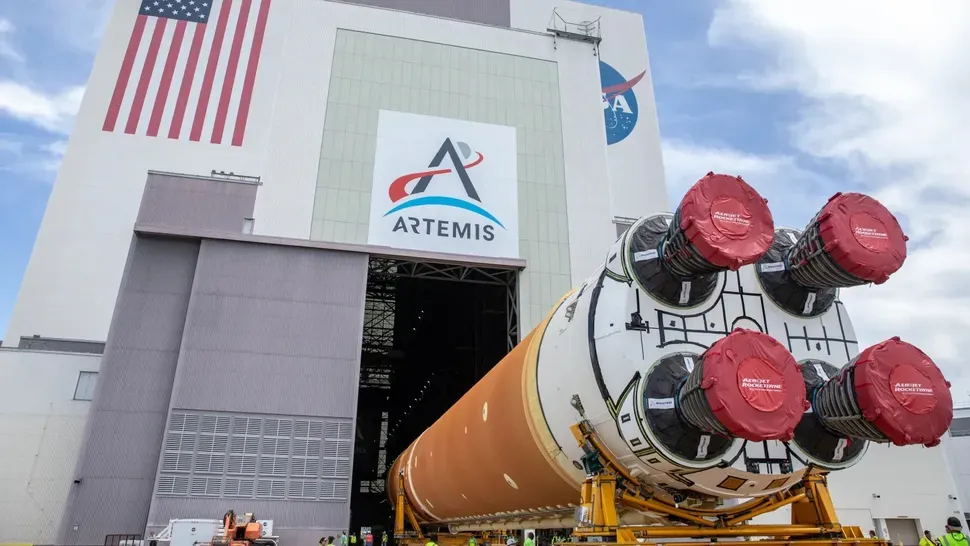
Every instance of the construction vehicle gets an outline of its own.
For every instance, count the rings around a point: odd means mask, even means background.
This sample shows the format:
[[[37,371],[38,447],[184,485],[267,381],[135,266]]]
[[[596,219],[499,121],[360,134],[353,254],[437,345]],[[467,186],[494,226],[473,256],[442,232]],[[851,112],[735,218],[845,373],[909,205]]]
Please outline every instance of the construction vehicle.
[[[211,542],[211,546],[249,546],[262,545],[277,546],[276,538],[264,536],[263,526],[252,513],[244,514],[241,522],[237,521],[236,515],[233,510],[228,510],[223,518],[223,526],[220,534],[213,536]]]

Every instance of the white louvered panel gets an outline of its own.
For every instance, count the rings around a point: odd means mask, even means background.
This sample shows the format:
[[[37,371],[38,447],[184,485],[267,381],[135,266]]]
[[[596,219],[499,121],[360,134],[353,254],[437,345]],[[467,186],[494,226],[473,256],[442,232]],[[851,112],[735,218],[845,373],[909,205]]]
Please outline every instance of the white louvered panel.
[[[198,453],[195,460],[194,469],[194,473],[222,474],[226,468],[226,456],[223,454],[218,454]]]
[[[157,494],[167,494],[169,495],[173,493],[174,485],[174,476],[159,476],[157,485],[156,490]]]
[[[287,438],[278,438],[271,437],[267,438],[264,438],[262,444],[262,455],[290,456],[290,440]]]
[[[334,484],[334,498],[341,500],[347,500],[349,493],[349,482],[338,482]]]
[[[279,457],[261,456],[260,459],[259,472],[260,476],[287,476],[287,457]]]
[[[334,477],[339,478],[350,477],[350,460],[327,459],[323,459],[321,467],[321,477]]]
[[[192,453],[166,452],[163,455],[162,468],[162,472],[188,472],[191,470],[192,462]]]
[[[230,433],[231,423],[231,418],[228,416],[219,416],[216,424],[216,428],[215,432],[218,434],[227,435]]]
[[[184,426],[183,431],[188,432],[194,432],[198,431],[200,420],[200,415],[188,414],[185,417],[185,422]]]
[[[188,495],[189,489],[189,476],[173,476],[159,475],[158,484],[156,490],[159,495],[167,495],[184,496]]]
[[[345,458],[349,459],[352,450],[352,446],[350,442],[340,442],[337,446],[337,457]]]
[[[239,492],[239,496],[248,498],[252,498],[254,496],[255,488],[255,480],[249,479],[240,480]]]
[[[319,487],[319,498],[327,500],[335,498],[334,494],[336,482],[328,481],[321,481]]]
[[[296,420],[295,423],[294,436],[298,438],[311,438],[320,439],[323,435],[323,421]]]
[[[281,499],[285,497],[286,489],[286,480],[258,480],[256,490],[256,498],[277,498]]]
[[[203,433],[198,437],[198,451],[203,452],[225,453],[228,445],[228,436],[220,435],[211,435]]]
[[[214,433],[216,428],[216,422],[218,417],[214,415],[203,415],[201,422],[200,432],[205,433]]]
[[[237,416],[233,418],[232,433],[234,435],[246,435],[259,436],[262,425],[262,418],[254,418]]]
[[[296,457],[298,456],[307,457],[319,457],[321,450],[321,443],[319,439],[310,439],[298,438],[294,440],[292,456]]]
[[[230,454],[249,454],[254,455],[258,454],[259,446],[259,441],[258,437],[248,436],[234,436],[230,442]]]
[[[289,419],[266,419],[264,422],[263,432],[264,436],[273,436],[290,438],[293,434],[294,421]]]
[[[304,458],[307,454],[308,446],[309,442],[304,438],[296,437],[293,442],[293,448],[292,455],[295,457],[303,456]]]
[[[184,427],[185,419],[185,414],[179,413],[173,413],[171,417],[168,430],[173,432],[176,431],[182,431]]]
[[[197,497],[218,496],[221,494],[222,486],[222,478],[193,477],[191,483],[190,496]]]
[[[309,436],[310,421],[306,420],[295,420],[294,436],[298,438],[305,438]]]
[[[320,467],[320,462],[319,458],[312,458],[298,457],[291,459],[290,476],[311,477],[316,478],[318,475]]]
[[[321,439],[323,436],[323,421],[310,421],[310,432],[308,436],[315,439]]]
[[[290,499],[316,499],[318,496],[318,483],[314,481],[293,480],[289,484],[287,496]]]
[[[279,427],[279,432],[278,436],[286,437],[288,438],[293,436],[294,421],[290,419],[286,419],[284,420],[280,420]]]
[[[226,478],[223,495],[229,497],[233,497],[252,498],[254,493],[254,480],[250,479]]]
[[[256,474],[257,466],[257,457],[253,455],[230,455],[227,467],[227,473],[231,474],[254,475]]]
[[[191,433],[169,432],[166,438],[165,449],[169,451],[194,451],[195,434]]]
[[[325,423],[324,432],[324,437],[329,440],[334,439],[332,440],[341,439],[348,440],[352,439],[352,431],[350,423],[345,423],[329,421]]]
[[[173,494],[183,496],[188,495],[189,491],[189,477],[185,476],[174,476],[174,483]]]

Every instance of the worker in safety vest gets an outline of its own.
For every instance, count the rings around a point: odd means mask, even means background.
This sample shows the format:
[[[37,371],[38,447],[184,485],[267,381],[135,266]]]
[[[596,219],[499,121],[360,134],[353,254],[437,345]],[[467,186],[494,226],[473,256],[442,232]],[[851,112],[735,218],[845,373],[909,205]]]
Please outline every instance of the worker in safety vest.
[[[523,546],[535,546],[535,540],[534,542],[535,537],[534,533],[530,532],[529,532],[523,544]]]
[[[383,531],[381,540],[382,546],[386,546],[388,541],[388,535],[386,531]]]
[[[968,542],[967,537],[963,534],[961,521],[956,517],[949,517],[945,527],[946,533],[940,537],[940,542],[942,546],[968,546]]]
[[[930,531],[928,530],[924,530],[924,537],[919,540],[919,546],[938,546],[938,541],[934,540]]]
[[[433,535],[430,535],[425,545],[426,546],[437,546],[437,535],[435,534],[431,534]]]
[[[355,546],[357,543],[357,533],[354,533],[350,535],[350,544]]]
[[[471,536],[468,542],[468,546],[476,546],[476,542],[477,543],[475,536]]]
[[[347,546],[348,544],[348,538],[346,532],[342,532],[340,538],[340,542],[341,546]]]

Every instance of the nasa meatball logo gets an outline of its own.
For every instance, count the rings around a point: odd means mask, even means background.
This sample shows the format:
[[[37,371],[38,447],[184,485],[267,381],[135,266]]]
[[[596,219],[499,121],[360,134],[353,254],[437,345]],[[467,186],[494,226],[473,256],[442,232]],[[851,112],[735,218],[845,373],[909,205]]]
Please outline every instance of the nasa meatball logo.
[[[646,70],[629,80],[623,77],[620,72],[607,63],[600,61],[600,72],[602,91],[602,100],[608,145],[613,145],[627,138],[633,131],[638,121],[639,107],[634,88],[644,77]]]
[[[495,237],[495,227],[505,229],[501,221],[482,206],[481,199],[472,181],[469,171],[482,164],[486,159],[481,152],[475,151],[467,143],[446,138],[428,165],[427,170],[405,174],[395,179],[388,188],[388,195],[394,206],[383,215],[398,215],[391,231],[430,236],[493,241]],[[419,215],[399,214],[406,210],[421,207],[451,207],[469,211],[481,217],[484,222],[457,222]],[[436,195],[427,191],[434,177],[441,179],[447,175],[455,175],[460,180],[466,199],[443,195]],[[450,166],[440,168],[447,157]],[[417,180],[409,192],[407,185]]]

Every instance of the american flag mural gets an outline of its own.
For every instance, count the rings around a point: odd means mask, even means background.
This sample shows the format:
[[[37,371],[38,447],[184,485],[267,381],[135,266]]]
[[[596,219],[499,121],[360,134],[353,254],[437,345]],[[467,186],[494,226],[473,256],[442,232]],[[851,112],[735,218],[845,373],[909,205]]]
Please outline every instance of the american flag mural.
[[[103,125],[103,131],[238,146],[243,144],[267,21],[272,0],[141,0]]]

